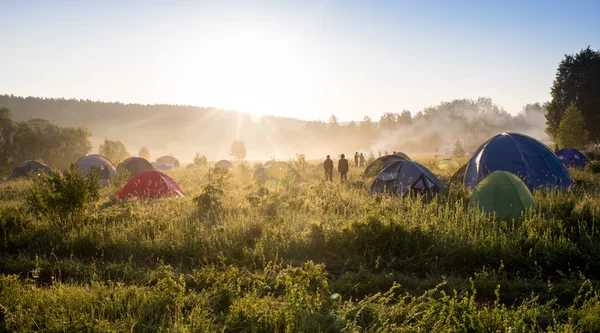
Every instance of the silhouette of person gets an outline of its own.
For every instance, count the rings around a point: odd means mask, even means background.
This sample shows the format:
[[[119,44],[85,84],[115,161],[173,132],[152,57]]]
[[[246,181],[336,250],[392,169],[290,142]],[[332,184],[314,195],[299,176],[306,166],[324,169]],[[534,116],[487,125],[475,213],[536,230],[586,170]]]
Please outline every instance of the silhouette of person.
[[[333,162],[330,158],[330,155],[327,155],[326,159],[324,162],[325,177],[327,181],[333,181],[332,177],[333,171]]]
[[[355,167],[359,167],[359,154],[357,151],[354,156],[355,166]]]
[[[382,154],[382,152],[380,151],[378,151],[378,158],[381,158]]]
[[[388,154],[388,151],[385,151],[385,156],[389,155]]]
[[[363,153],[361,153],[360,156],[360,167],[364,167],[365,161],[365,157]]]
[[[349,169],[348,160],[346,159],[344,154],[341,154],[341,158],[338,162],[338,172],[340,172],[341,180],[342,182],[346,180],[347,180],[347,174]]]

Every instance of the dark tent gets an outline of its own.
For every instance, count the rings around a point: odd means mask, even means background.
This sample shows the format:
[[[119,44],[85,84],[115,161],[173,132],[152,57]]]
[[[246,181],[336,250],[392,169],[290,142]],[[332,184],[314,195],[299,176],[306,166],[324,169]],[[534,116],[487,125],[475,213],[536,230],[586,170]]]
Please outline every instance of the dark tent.
[[[370,189],[372,193],[385,193],[395,195],[405,195],[408,193],[416,193],[428,195],[441,191],[445,188],[442,183],[430,170],[418,163],[413,161],[401,160],[388,165],[380,173],[373,182]]]
[[[108,184],[117,171],[114,165],[106,158],[100,155],[94,154],[90,154],[79,159],[77,163],[78,170],[83,173],[87,173],[92,171],[97,172],[99,176],[99,180],[100,184],[104,185]]]
[[[450,179],[450,183],[458,184],[464,182],[464,178],[467,165],[467,163],[456,170],[453,174]]]
[[[13,169],[8,179],[14,179],[28,176],[30,173],[34,173],[38,174],[45,173],[50,175],[54,175],[52,169],[48,166],[39,162],[31,160],[29,160],[22,163],[18,166]]]
[[[119,172],[126,171],[130,173],[130,179],[135,177],[142,172],[149,171],[154,169],[151,163],[145,159],[140,157],[130,157],[118,165],[117,169]]]
[[[548,187],[565,189],[573,185],[573,181],[568,171],[555,154],[547,147],[533,138],[518,133],[502,133],[491,138],[478,148],[467,164],[464,181],[466,187],[474,188],[480,180],[496,170],[507,171],[522,179],[531,191],[541,187]]]
[[[405,160],[410,161],[410,159],[405,153],[397,152],[391,155],[387,155],[380,157],[367,166],[364,171],[363,176],[370,178],[375,177],[387,166],[391,164],[396,162]]]
[[[180,162],[175,157],[171,156],[164,156],[157,158],[156,163],[158,165],[162,164],[169,165],[173,168],[177,168],[180,166]]]
[[[325,174],[324,166],[324,162],[322,162],[313,168],[313,172],[315,175],[324,176]],[[336,176],[338,173],[337,169],[334,166],[333,171],[333,176]]]
[[[292,177],[297,180],[300,180],[300,175],[296,169],[288,163],[279,161],[280,162],[275,162],[268,166],[261,166],[256,169],[254,173],[254,179],[264,181],[271,179],[280,180],[284,179],[286,177]]]
[[[556,152],[557,156],[566,167],[584,169],[587,161],[587,157],[582,153],[575,149],[571,148],[565,148]]]
[[[276,163],[276,161],[270,160],[266,162],[265,161],[264,166],[269,166],[275,163]]]
[[[161,171],[173,170],[173,166],[166,164],[159,164],[157,165],[156,165],[155,169]]]
[[[216,168],[231,169],[235,168],[234,167],[234,164],[231,162],[227,160],[219,160],[215,165]]]

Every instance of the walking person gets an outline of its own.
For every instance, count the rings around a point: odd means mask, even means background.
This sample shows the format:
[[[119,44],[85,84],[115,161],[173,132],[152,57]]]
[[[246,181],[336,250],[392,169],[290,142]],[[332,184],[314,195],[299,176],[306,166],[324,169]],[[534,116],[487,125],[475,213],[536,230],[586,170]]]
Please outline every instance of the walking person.
[[[325,177],[327,181],[333,181],[332,177],[333,171],[333,162],[330,158],[330,155],[327,155],[326,159],[324,162]]]
[[[348,160],[346,159],[344,154],[341,154],[341,158],[338,162],[338,172],[340,172],[341,178],[341,182],[347,180],[347,174],[349,170]]]
[[[364,167],[365,163],[365,157],[363,153],[361,153],[360,156],[360,167]]]
[[[355,167],[359,167],[359,154],[357,151],[354,156]]]

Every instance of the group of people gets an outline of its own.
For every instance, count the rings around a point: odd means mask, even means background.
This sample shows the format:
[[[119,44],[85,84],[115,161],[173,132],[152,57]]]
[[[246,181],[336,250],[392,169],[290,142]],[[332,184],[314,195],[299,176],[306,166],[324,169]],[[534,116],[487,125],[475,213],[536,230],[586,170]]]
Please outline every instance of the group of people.
[[[347,180],[347,174],[349,170],[349,163],[344,154],[341,154],[341,158],[338,162],[338,172],[340,173],[341,181]],[[324,162],[324,167],[326,180],[333,181],[333,172],[334,164],[332,159],[331,161],[330,155],[327,155],[326,159]],[[364,162],[364,156],[363,159]]]
[[[365,161],[365,157],[363,153],[360,153],[360,155],[357,151],[354,156],[355,166],[356,167],[364,167]]]

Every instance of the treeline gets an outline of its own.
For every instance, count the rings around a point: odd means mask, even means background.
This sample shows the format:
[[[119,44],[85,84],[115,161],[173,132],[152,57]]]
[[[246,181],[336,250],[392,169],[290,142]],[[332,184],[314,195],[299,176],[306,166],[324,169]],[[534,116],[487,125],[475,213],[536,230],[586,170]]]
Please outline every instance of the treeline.
[[[263,159],[271,157],[286,158],[298,152],[304,153],[309,157],[320,157],[325,154],[351,153],[355,151],[381,151],[432,152],[443,147],[445,141],[463,140],[467,149],[476,146],[490,136],[503,131],[520,131],[544,140],[545,108],[539,103],[526,105],[517,116],[513,116],[487,98],[469,99],[459,99],[426,108],[412,115],[409,111],[384,114],[379,120],[365,116],[362,121],[340,124],[336,116],[332,115],[328,121],[303,121],[291,118],[264,116],[258,119],[246,113],[218,109],[178,105],[150,105],[111,103],[83,100],[54,99],[0,95],[0,105],[6,105],[12,109],[17,120],[24,120],[41,117],[63,126],[84,126],[90,129],[95,152],[105,137],[123,142],[129,151],[137,152],[141,147],[148,147],[154,155],[173,154],[183,161],[190,161],[197,151],[212,159],[226,158],[231,142],[238,139],[244,141],[248,151],[247,159]]]
[[[16,166],[26,160],[37,160],[59,169],[64,169],[91,151],[90,133],[85,127],[61,127],[44,119],[36,118],[25,121],[14,121],[10,108],[0,105],[0,175],[6,175]]]

